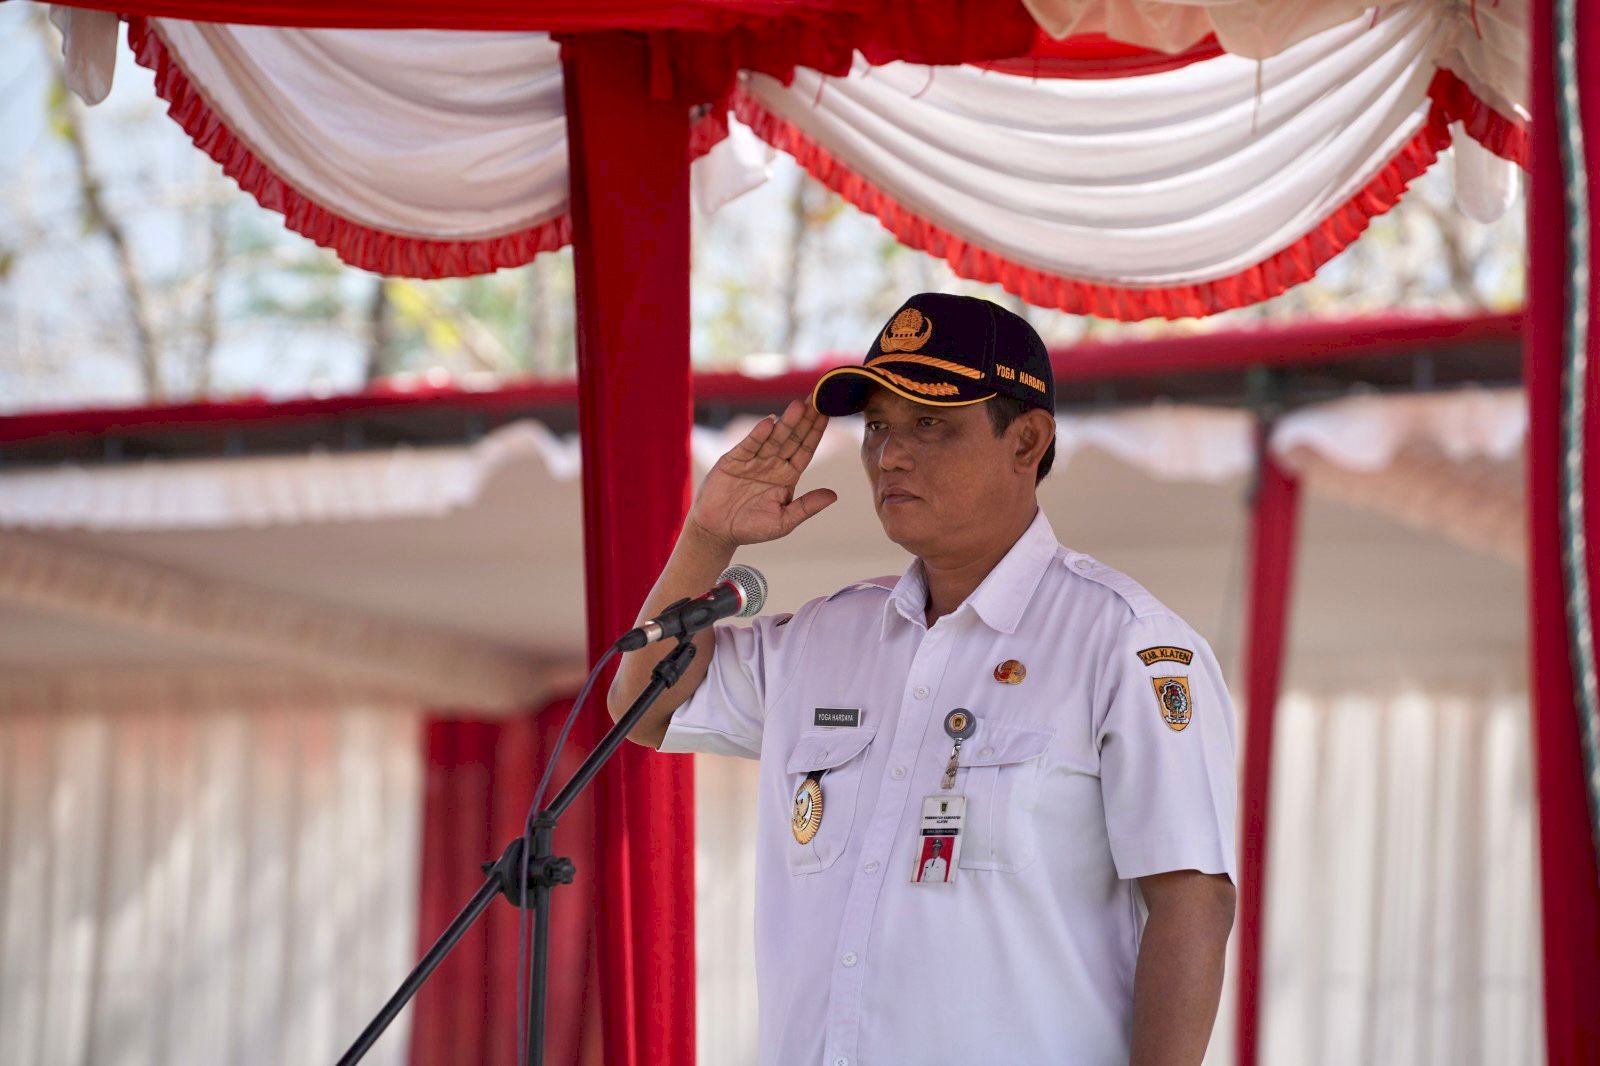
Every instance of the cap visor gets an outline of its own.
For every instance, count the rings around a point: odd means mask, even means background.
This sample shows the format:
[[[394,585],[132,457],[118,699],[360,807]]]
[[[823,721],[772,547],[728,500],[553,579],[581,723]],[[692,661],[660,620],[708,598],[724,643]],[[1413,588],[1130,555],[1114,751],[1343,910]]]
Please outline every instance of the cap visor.
[[[925,382],[903,374],[881,372],[865,366],[846,366],[829,371],[820,378],[812,394],[812,405],[822,414],[833,417],[858,413],[865,406],[874,386],[879,386],[916,403],[936,407],[961,407],[983,402],[997,395],[993,390],[977,396],[962,396],[971,383],[956,384],[942,381]]]

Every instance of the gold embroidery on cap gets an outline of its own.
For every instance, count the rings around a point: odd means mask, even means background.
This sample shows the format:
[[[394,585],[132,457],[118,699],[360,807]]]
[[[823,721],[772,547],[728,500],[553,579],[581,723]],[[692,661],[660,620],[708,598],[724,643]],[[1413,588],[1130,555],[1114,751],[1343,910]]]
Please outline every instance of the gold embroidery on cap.
[[[866,365],[875,366],[884,363],[901,363],[925,365],[976,380],[983,377],[982,371],[960,364],[929,356],[911,355],[885,356],[873,357]]]
[[[880,346],[883,352],[913,352],[922,348],[932,336],[932,321],[915,308],[906,308],[897,314],[889,326],[885,328],[880,338]]]
[[[1033,375],[1026,372],[1019,372],[1018,378],[1022,383],[1031,387],[1040,392],[1045,392],[1046,388],[1042,380]]]
[[[947,383],[923,383],[914,381],[889,371],[874,367],[874,372],[905,389],[925,395],[934,396],[946,396],[958,394],[958,388],[954,385]]]

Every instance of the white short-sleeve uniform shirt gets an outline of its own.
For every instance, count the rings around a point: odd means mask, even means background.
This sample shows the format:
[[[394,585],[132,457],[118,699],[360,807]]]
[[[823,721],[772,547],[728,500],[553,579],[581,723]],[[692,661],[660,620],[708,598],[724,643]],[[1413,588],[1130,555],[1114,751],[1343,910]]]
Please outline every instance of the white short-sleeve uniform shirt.
[[[792,616],[717,627],[710,672],[672,721],[661,750],[729,754],[760,759],[756,899],[760,1061],[770,1066],[920,1063],[1107,1064],[1127,1062],[1140,916],[1133,878],[1185,868],[1235,877],[1234,713],[1214,654],[1196,632],[1131,579],[1081,553],[1062,548],[1042,513],[961,607],[927,628],[925,582],[915,561],[901,578],[860,583],[806,604]],[[914,885],[923,797],[938,793],[952,747],[943,718],[955,707],[970,709],[979,725],[962,747],[953,791],[968,797],[961,847],[950,884]],[[791,826],[795,791],[817,770],[824,798],[821,824],[808,844],[798,843]],[[818,709],[859,710],[856,725],[818,725]],[[1017,685],[996,680],[996,667],[1012,659],[1026,672]]]

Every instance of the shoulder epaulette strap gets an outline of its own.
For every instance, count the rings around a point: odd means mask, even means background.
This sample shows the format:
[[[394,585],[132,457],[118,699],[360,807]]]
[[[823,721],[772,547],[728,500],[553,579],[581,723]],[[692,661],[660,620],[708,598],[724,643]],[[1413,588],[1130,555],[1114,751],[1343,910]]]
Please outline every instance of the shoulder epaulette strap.
[[[831,600],[848,592],[872,589],[877,589],[885,591],[892,591],[898,583],[899,576],[888,576],[875,578],[854,582],[839,589],[827,596],[825,600]]]
[[[1063,560],[1068,569],[1075,574],[1112,590],[1127,604],[1135,618],[1170,613],[1167,607],[1133,578],[1083,553],[1067,551]]]

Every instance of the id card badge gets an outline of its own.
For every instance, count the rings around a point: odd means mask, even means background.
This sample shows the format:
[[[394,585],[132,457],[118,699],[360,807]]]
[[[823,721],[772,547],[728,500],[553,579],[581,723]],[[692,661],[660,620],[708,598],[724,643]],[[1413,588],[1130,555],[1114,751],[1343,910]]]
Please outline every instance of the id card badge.
[[[926,797],[923,803],[917,852],[912,879],[913,884],[949,884],[955,880],[966,802],[965,796],[946,792]]]

